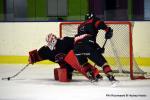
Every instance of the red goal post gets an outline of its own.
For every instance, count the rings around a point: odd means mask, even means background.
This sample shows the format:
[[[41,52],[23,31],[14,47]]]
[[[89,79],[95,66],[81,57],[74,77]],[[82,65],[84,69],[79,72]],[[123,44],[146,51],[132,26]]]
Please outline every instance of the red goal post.
[[[113,66],[112,68],[116,73],[129,74],[129,75],[132,80],[137,79],[145,79],[144,74],[145,76],[145,72],[139,67],[134,59],[133,52],[132,35],[132,23],[128,21],[106,21],[105,23],[109,26],[114,30],[112,39],[110,39],[108,43],[107,43],[105,48],[106,48],[104,55],[106,58],[108,62],[111,66]],[[59,28],[60,34],[59,32],[60,37],[68,36],[69,37],[73,37],[76,33],[77,35],[77,30],[78,26],[83,22],[62,22],[59,24]],[[97,42],[101,47],[104,41],[104,31],[100,30],[97,37]]]

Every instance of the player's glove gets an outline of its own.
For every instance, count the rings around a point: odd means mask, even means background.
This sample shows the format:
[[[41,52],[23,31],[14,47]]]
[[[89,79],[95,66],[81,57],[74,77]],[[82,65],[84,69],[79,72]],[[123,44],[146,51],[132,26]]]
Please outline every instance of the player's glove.
[[[96,52],[101,53],[101,54],[105,52],[105,48],[104,47],[100,47],[96,42],[94,45],[95,46]]]
[[[37,50],[33,50],[29,52],[29,56],[28,60],[30,64],[33,64],[37,62],[42,60],[38,54]]]
[[[108,29],[105,35],[105,39],[111,39],[113,35],[113,28],[112,30],[109,26]]]

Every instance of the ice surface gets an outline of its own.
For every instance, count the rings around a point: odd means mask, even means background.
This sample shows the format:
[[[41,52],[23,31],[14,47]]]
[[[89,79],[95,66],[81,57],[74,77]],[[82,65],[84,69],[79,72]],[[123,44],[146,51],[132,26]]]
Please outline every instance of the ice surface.
[[[108,81],[106,77],[101,81],[97,83],[90,83],[85,77],[81,76],[73,76],[73,80],[74,81],[65,83],[66,82],[59,82],[54,80],[53,75],[53,71],[54,67],[58,67],[58,65],[57,64],[51,65],[44,65],[34,64],[36,65],[31,65],[15,78],[9,81],[5,80],[0,80],[0,100],[150,100],[150,80],[132,80],[132,81],[128,78],[121,77],[117,77],[115,78],[121,81],[115,86],[112,86],[110,82]],[[0,78],[5,77],[11,76],[13,75],[26,65],[20,64],[15,65],[11,64],[1,64],[0,67]]]

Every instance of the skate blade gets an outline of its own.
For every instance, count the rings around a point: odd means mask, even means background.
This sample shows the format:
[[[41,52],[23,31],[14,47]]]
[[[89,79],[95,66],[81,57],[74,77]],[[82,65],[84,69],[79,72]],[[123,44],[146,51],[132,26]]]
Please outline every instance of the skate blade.
[[[111,81],[111,85],[112,87],[116,87],[119,86],[120,81],[116,80],[117,81]]]

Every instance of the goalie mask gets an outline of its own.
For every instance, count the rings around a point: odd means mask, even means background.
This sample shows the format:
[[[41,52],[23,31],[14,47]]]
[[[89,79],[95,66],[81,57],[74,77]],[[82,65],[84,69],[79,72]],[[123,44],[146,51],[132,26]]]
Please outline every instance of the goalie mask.
[[[53,34],[51,33],[47,35],[46,39],[47,45],[50,49],[50,50],[54,50],[55,48],[55,46],[57,42],[57,37]]]

